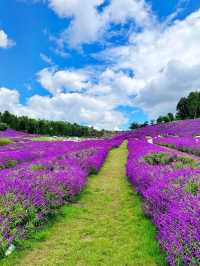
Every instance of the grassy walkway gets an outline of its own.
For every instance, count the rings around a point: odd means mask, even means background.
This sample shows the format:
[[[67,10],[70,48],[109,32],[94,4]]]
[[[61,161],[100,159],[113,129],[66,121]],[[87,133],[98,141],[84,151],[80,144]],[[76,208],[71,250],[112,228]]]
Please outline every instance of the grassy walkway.
[[[45,240],[32,245],[30,250],[26,250],[8,258],[0,263],[1,266],[98,266],[102,265],[113,266],[142,266],[165,265],[163,258],[160,254],[157,242],[154,240],[155,236],[155,229],[142,213],[140,199],[132,189],[125,177],[125,165],[127,154],[127,149],[125,143],[119,148],[111,151],[103,167],[98,175],[90,176],[88,185],[77,202],[64,208],[65,215],[57,220],[47,231],[47,236]]]

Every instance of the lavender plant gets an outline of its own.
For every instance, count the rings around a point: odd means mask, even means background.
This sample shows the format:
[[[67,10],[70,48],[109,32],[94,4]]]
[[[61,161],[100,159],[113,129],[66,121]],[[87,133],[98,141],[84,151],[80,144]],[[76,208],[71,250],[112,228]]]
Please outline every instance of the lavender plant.
[[[97,172],[103,163],[109,150],[117,146],[123,141],[124,137],[118,136],[108,140],[95,140],[83,141],[78,143],[66,141],[67,142],[37,142],[29,140],[24,141],[24,134],[8,131],[10,136],[11,132],[14,140],[17,138],[17,142],[10,144],[7,151],[5,147],[0,151],[0,246],[0,253],[2,257],[5,253],[6,249],[13,244],[17,245],[21,240],[29,236],[37,227],[42,225],[50,216],[55,215],[59,207],[68,202],[76,195],[80,193],[87,181],[87,176],[92,172]]]
[[[143,200],[143,206],[146,214],[150,217],[157,228],[158,232],[157,237],[163,250],[166,252],[168,261],[170,266],[190,265],[195,266],[200,264],[200,167],[192,168],[190,162],[188,165],[188,155],[184,161],[182,153],[174,151],[138,140],[130,140],[128,145],[129,153],[127,164],[127,175],[133,185],[140,194]],[[183,168],[176,167],[176,163],[179,157],[185,163]]]

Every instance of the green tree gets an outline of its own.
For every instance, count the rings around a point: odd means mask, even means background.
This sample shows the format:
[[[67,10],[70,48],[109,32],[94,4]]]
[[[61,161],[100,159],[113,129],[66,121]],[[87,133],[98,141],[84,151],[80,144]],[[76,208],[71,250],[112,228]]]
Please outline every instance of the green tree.
[[[148,125],[148,121],[145,121],[145,122],[141,124],[136,122],[133,122],[130,126],[129,128],[132,130],[147,126]]]
[[[156,121],[157,123],[158,124],[159,124],[165,121],[163,121],[163,116],[159,116]]]
[[[0,122],[0,131],[5,130],[9,127],[8,126],[6,123]]]
[[[178,119],[186,119],[190,118],[192,119],[200,117],[200,92],[196,91],[195,92],[191,92],[188,96],[189,97],[182,97],[178,103],[177,106],[177,115],[176,115]]]
[[[174,115],[173,113],[168,113],[169,122],[170,121],[174,121],[175,120]]]
[[[189,113],[189,117],[194,119],[200,117],[200,92],[191,92],[188,97],[187,100],[187,104]]]
[[[0,113],[0,122],[2,125],[2,129],[5,129],[5,125],[16,130],[18,130],[34,134],[49,135],[65,136],[94,137],[98,136],[99,137],[103,136],[104,132],[103,131],[99,131],[89,127],[80,125],[75,123],[73,124],[63,121],[53,121],[43,120],[39,119],[39,120],[31,118],[24,116],[18,117],[12,114],[7,111],[3,112],[5,113]]]
[[[177,112],[177,118],[181,119],[185,119],[189,118],[188,102],[187,98],[186,97],[182,97],[179,101],[176,108]]]
[[[136,122],[135,122],[131,123],[131,124],[129,128],[132,130],[140,128],[140,124]]]

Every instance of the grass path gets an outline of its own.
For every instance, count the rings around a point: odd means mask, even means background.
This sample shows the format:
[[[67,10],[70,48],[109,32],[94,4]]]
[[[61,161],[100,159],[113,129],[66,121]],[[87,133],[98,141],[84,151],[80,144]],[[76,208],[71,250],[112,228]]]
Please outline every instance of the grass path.
[[[99,266],[103,265],[112,266],[146,266],[165,265],[164,259],[160,252],[157,241],[155,241],[155,229],[148,219],[145,218],[141,209],[141,203],[139,197],[132,189],[125,177],[125,165],[127,154],[126,144],[125,143],[119,148],[111,151],[104,165],[98,174],[89,177],[89,183],[77,202],[69,206],[64,207],[64,215],[61,217],[48,229],[48,233],[45,240],[36,242],[31,248],[17,253],[7,259],[0,262],[0,266]]]

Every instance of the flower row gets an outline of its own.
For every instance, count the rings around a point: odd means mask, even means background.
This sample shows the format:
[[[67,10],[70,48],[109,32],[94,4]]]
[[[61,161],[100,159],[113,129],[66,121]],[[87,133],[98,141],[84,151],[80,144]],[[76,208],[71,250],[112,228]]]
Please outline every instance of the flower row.
[[[123,141],[123,137],[116,137],[110,140],[86,141],[78,143],[65,142],[39,143],[35,142],[31,143],[32,149],[20,153],[22,160],[17,164],[9,168],[2,169],[0,173],[0,252],[2,256],[10,244],[17,244],[22,238],[26,237],[47,220],[49,216],[56,213],[57,209],[81,191],[86,183],[87,176],[91,173],[97,172],[103,163],[109,150],[114,147],[118,146]],[[31,156],[26,152],[30,152]],[[31,157],[33,154],[35,157]]]
[[[133,185],[142,196],[145,213],[150,216],[158,231],[157,237],[163,250],[167,253],[167,259],[170,266],[181,265],[199,265],[200,261],[200,172],[199,161],[187,156],[184,156],[177,151],[172,151],[166,148],[157,146],[140,140],[130,140],[128,144],[129,152],[127,164],[127,175]]]
[[[161,137],[154,139],[154,143],[164,146],[170,147],[185,152],[190,153],[195,155],[200,156],[200,140],[199,138],[185,137]]]

